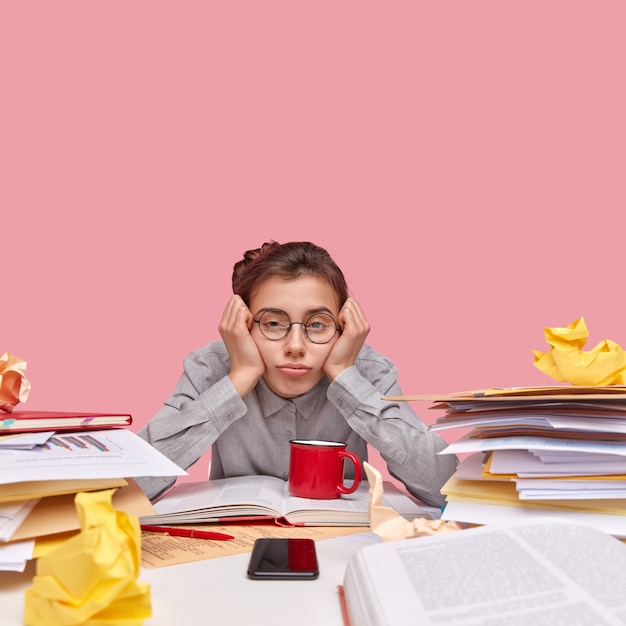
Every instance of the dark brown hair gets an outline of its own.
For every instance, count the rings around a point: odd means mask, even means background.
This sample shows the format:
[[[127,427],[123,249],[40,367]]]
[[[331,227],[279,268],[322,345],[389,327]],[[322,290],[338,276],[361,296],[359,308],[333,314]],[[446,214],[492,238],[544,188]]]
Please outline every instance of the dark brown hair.
[[[260,248],[246,251],[242,259],[234,265],[232,280],[233,293],[240,295],[248,307],[253,293],[264,281],[273,276],[277,276],[288,280],[307,275],[317,276],[328,282],[337,295],[339,308],[343,305],[348,296],[347,284],[343,273],[326,250],[310,242],[290,242],[282,245],[274,241],[270,241],[263,244]]]

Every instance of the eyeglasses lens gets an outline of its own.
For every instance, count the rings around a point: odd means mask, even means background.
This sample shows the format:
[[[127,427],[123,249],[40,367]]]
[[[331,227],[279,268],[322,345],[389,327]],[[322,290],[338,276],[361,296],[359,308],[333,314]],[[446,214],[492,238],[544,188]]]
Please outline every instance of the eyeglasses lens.
[[[332,316],[324,313],[316,313],[308,318],[304,324],[305,333],[310,341],[321,344],[326,343],[332,339],[336,332],[336,323]],[[285,312],[276,310],[267,310],[261,316],[259,320],[259,326],[263,335],[269,339],[274,340],[280,340],[287,336],[292,324],[288,316]]]

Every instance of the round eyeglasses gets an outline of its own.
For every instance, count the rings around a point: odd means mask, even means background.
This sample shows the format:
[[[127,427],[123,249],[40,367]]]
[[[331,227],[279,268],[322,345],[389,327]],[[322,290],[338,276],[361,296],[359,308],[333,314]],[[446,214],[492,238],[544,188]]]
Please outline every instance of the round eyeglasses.
[[[308,340],[317,344],[325,344],[332,340],[337,332],[341,333],[341,329],[337,325],[336,321],[330,314],[324,313],[315,313],[311,315],[303,322],[292,322],[286,312],[276,309],[268,309],[263,312],[258,319],[252,320],[259,325],[259,328],[264,337],[273,341],[278,341],[284,339],[288,334],[293,324],[301,324],[304,328],[304,332]]]

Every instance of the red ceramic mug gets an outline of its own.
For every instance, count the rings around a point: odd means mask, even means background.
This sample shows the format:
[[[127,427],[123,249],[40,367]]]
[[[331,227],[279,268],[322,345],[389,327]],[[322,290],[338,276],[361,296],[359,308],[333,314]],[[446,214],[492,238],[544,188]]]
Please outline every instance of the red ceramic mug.
[[[337,498],[342,494],[350,494],[357,489],[361,481],[362,473],[360,460],[354,453],[347,451],[347,444],[340,442],[313,440],[291,440],[290,445],[289,492],[294,496],[315,499],[332,499]],[[348,486],[344,484],[344,461],[352,462],[354,469],[354,479],[352,485]]]

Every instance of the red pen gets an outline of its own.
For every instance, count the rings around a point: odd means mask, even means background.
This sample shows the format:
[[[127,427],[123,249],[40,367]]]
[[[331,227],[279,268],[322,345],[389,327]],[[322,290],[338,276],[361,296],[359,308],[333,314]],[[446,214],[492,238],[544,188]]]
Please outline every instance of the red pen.
[[[230,540],[234,539],[234,536],[222,533],[210,531],[204,531],[193,529],[174,528],[165,526],[159,526],[141,525],[141,529],[150,532],[164,533],[173,536],[178,536],[182,537],[206,539],[219,540]]]

